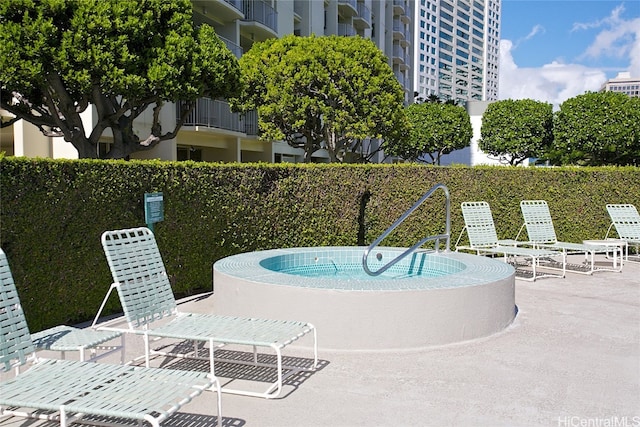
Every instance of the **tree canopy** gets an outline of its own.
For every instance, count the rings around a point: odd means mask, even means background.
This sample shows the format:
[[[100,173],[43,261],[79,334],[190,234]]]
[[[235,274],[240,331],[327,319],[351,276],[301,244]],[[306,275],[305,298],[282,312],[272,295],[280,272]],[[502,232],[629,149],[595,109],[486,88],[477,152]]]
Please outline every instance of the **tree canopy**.
[[[21,118],[35,125],[47,136],[62,136],[76,148],[81,158],[97,157],[97,144],[108,129],[114,140],[106,157],[123,158],[136,151],[153,147],[161,141],[174,138],[198,97],[227,97],[239,91],[239,66],[236,59],[210,26],[203,25],[196,29],[193,24],[190,0],[91,0],[75,1],[53,0],[0,0],[0,106],[16,116],[14,120],[2,123],[4,127]],[[185,101],[175,127],[163,130],[159,118],[163,104],[178,101]],[[151,106],[153,119],[148,133],[140,137],[134,133],[134,121]],[[86,130],[80,116],[91,106],[95,107],[94,128]]]
[[[555,115],[554,130],[555,139],[552,151],[549,155],[549,159],[556,164],[601,165],[609,164],[616,165],[638,165],[640,161],[640,99],[630,97],[625,94],[612,92],[591,92],[568,99],[562,103]]]
[[[394,154],[398,155],[408,160],[417,160],[428,156],[431,164],[440,164],[441,156],[463,148],[469,145],[473,134],[469,116],[464,107],[455,105],[451,103],[427,102],[412,104],[405,109],[409,123],[408,135],[404,142],[396,144],[392,149]]]
[[[553,112],[551,104],[528,99],[514,100],[509,99],[490,103],[482,117],[481,136],[478,147],[485,152],[511,165],[519,165],[525,160],[532,157],[542,157],[553,142]]]
[[[326,147],[332,161],[344,161],[349,153],[360,149],[363,140],[367,138],[383,138],[387,147],[399,139],[406,122],[403,105],[404,92],[383,54],[372,41],[360,37],[316,36],[302,37],[290,35],[257,43],[239,59],[244,92],[232,102],[235,108],[241,111],[257,109],[259,118],[259,125],[262,139],[284,140],[293,147],[304,148],[306,162],[311,161],[312,153]]]

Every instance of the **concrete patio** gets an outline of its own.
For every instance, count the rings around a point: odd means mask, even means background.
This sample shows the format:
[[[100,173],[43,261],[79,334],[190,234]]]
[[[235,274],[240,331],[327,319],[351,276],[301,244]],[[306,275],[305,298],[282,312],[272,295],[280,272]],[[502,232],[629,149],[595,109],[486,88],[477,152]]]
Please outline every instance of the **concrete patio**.
[[[597,272],[591,276],[571,273],[565,278],[543,278],[535,282],[516,281],[516,301],[518,312],[515,322],[501,333],[485,338],[457,344],[398,352],[375,352],[319,351],[320,369],[309,374],[294,375],[287,380],[282,397],[271,400],[226,394],[222,396],[224,426],[560,426],[640,426],[640,262],[627,262],[622,272]],[[185,407],[164,425],[179,427],[197,427],[211,425],[217,419],[212,397],[206,393]],[[209,312],[213,295],[186,301],[180,307],[180,311]],[[58,424],[14,418],[0,420],[1,426],[52,426]],[[141,337],[127,337],[128,356],[142,353]],[[311,352],[304,348],[287,347],[284,355],[308,359]],[[318,340],[322,347],[322,330],[318,330]]]

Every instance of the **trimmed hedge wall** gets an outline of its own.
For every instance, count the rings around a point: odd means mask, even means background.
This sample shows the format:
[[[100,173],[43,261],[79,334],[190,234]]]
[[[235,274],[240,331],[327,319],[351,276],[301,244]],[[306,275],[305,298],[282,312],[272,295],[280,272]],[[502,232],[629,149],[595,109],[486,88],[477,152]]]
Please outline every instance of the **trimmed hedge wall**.
[[[159,191],[164,193],[165,221],[155,224],[155,233],[177,298],[212,289],[212,263],[221,258],[241,252],[282,247],[369,244],[436,183],[445,183],[451,194],[452,248],[462,228],[461,202],[483,200],[490,203],[500,238],[514,238],[522,223],[519,202],[524,199],[545,199],[549,204],[559,240],[570,241],[604,237],[610,221],[604,205],[608,203],[631,203],[640,208],[640,168],[564,168],[436,167],[411,164],[397,165],[353,165],[225,164],[147,161],[52,160],[0,157],[0,244],[7,255],[32,331],[62,323],[73,324],[92,319],[112,281],[99,238],[105,230],[144,226],[144,193]],[[444,233],[445,213],[443,192],[439,191],[382,243],[389,246],[410,246],[425,235]],[[111,298],[107,307],[110,312],[121,312],[116,296]]]

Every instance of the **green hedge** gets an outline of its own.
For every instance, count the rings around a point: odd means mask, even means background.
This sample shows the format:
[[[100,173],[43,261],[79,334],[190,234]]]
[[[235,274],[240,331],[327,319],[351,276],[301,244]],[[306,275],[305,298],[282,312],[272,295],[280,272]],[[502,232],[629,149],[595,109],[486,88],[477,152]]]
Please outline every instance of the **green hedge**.
[[[632,203],[640,208],[640,168],[563,168],[437,167],[415,165],[320,165],[224,164],[147,161],[47,160],[6,157],[0,159],[0,243],[8,257],[30,325],[34,331],[60,323],[76,323],[92,319],[112,280],[100,244],[100,235],[106,230],[144,225],[144,193],[159,191],[164,193],[165,220],[155,225],[155,231],[176,295],[180,297],[212,289],[212,262],[235,253],[280,247],[369,244],[436,183],[444,183],[451,193],[452,246],[463,226],[460,202],[482,200],[490,203],[500,238],[514,238],[522,222],[518,203],[524,199],[547,199],[559,239],[569,241],[604,237],[610,222],[605,207],[606,203]],[[382,243],[391,246],[409,246],[426,235],[444,232],[445,213],[443,192],[438,192]],[[121,311],[116,297],[109,300],[108,311]]]

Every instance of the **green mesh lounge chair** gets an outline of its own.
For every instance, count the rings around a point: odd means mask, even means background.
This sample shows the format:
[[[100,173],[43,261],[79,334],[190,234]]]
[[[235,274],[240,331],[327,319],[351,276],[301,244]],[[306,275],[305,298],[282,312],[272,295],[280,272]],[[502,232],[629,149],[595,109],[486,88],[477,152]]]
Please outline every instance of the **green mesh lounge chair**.
[[[0,370],[5,372],[15,368],[18,374],[14,377],[0,382],[0,417],[15,416],[58,421],[62,427],[75,422],[91,423],[92,419],[104,422],[104,417],[125,418],[157,426],[184,405],[206,390],[214,388],[218,391],[218,420],[221,420],[221,404],[218,380],[207,373],[148,368],[70,360],[38,360],[5,253],[0,249]],[[20,374],[20,367],[29,368]]]
[[[561,277],[565,277],[566,259],[566,253],[546,249],[537,249],[517,246],[513,240],[513,244],[506,244],[498,240],[490,207],[487,202],[481,201],[479,202],[465,202],[461,204],[465,225],[456,244],[456,251],[463,250],[473,251],[480,255],[502,255],[507,262],[510,258],[516,267],[516,278],[524,280],[535,281],[540,275],[537,267],[541,267],[541,262],[545,262],[556,257],[562,257],[561,266],[562,273]],[[531,271],[519,269],[520,264],[517,259],[524,259],[531,268]],[[468,236],[469,246],[458,245],[465,230]],[[546,273],[543,275],[552,275]]]
[[[640,261],[640,215],[634,205],[630,204],[607,204],[606,207],[612,222],[604,239],[608,238],[613,227],[614,227],[620,239],[625,240],[627,244],[626,260]],[[636,254],[630,257],[628,253],[628,246],[633,246],[636,250]]]
[[[575,269],[568,265],[568,270],[573,272],[591,274],[598,269],[595,266],[595,254],[600,253],[606,253],[612,250],[606,247],[601,247],[577,243],[558,241],[552,219],[547,202],[543,200],[524,200],[519,203],[524,220],[524,226],[527,229],[528,241],[534,248],[550,249],[564,252],[570,254],[583,253],[588,261],[589,268],[581,268],[584,266],[575,266]]]
[[[145,358],[148,366],[151,353],[163,355],[208,360],[212,375],[215,371],[215,361],[225,361],[237,365],[249,365],[253,371],[257,368],[276,368],[276,378],[264,392],[233,388],[226,386],[222,388],[223,392],[268,398],[276,397],[281,393],[284,378],[302,371],[316,370],[317,364],[317,339],[315,327],[309,323],[283,320],[274,320],[179,312],[156,240],[151,230],[145,227],[104,232],[102,236],[102,243],[114,282],[111,286],[96,318],[95,324],[111,292],[116,288],[128,327],[119,330],[144,336]],[[313,336],[313,360],[311,367],[283,366],[282,348],[308,334]],[[239,357],[232,360],[214,357],[217,349],[229,345],[249,346],[253,352],[253,360],[245,360]],[[193,342],[194,346],[186,346],[190,351],[184,351],[185,346],[177,345],[178,352],[151,349],[151,341],[165,338],[180,342]],[[259,360],[258,347],[275,353],[275,364]],[[198,347],[208,347],[208,351],[201,351]]]

